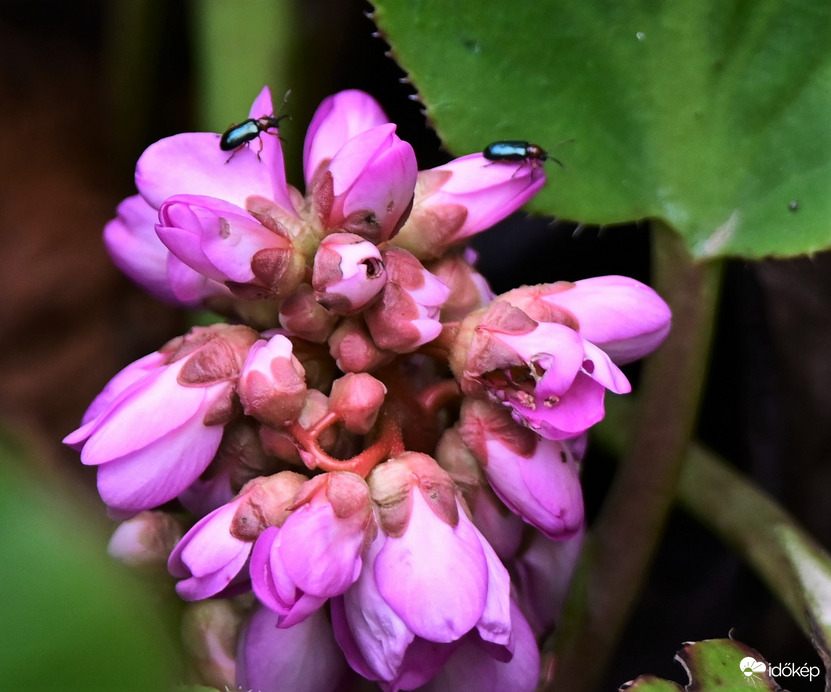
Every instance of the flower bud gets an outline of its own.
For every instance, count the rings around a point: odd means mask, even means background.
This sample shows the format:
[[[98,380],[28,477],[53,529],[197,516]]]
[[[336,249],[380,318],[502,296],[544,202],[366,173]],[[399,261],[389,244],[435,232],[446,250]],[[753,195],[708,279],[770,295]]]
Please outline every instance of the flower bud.
[[[294,292],[280,303],[279,320],[281,326],[290,334],[315,343],[325,343],[337,323],[338,317],[327,309],[316,300],[311,286],[307,284],[301,284]]]
[[[399,353],[407,353],[436,338],[441,331],[439,319],[440,309],[449,296],[450,290],[446,284],[425,269],[418,260],[405,250],[391,247],[382,254],[387,268],[387,281],[378,299],[364,311],[364,317],[371,336],[379,348]]]
[[[303,161],[307,187],[311,187],[311,183],[319,166],[328,164],[332,157],[347,141],[361,133],[390,121],[378,103],[367,93],[357,90],[344,90],[324,99],[318,107],[309,125],[305,140]]]
[[[462,507],[451,479],[428,455],[407,452],[374,468],[368,478],[373,500],[378,508],[379,522],[386,537],[383,543],[378,542],[370,552],[375,558],[370,573],[375,585],[358,583],[354,602],[350,591],[345,596],[347,619],[355,617],[354,608],[376,610],[386,604],[412,633],[429,641],[446,643],[456,641],[474,627],[482,638],[499,646],[510,646],[509,583],[508,574],[491,547],[476,529]],[[375,648],[378,643],[362,642],[361,647]],[[376,603],[379,596],[384,604]]]
[[[182,526],[169,513],[158,511],[144,511],[120,524],[114,532],[108,545],[108,553],[113,557],[128,565],[166,564],[170,553],[181,538],[183,533]]]
[[[343,372],[362,372],[371,371],[390,362],[395,357],[392,352],[383,350],[378,347],[361,321],[353,319],[344,319],[333,332],[329,341],[330,354],[334,358],[339,369]]]
[[[232,689],[236,687],[237,669],[235,658],[237,640],[242,624],[242,613],[230,600],[208,600],[186,605],[183,612],[182,631],[188,662],[197,674],[200,681],[220,689]]]
[[[383,383],[367,373],[349,373],[334,381],[330,395],[330,409],[337,414],[344,427],[351,432],[358,434],[367,434],[373,427],[387,391]]]
[[[230,296],[226,287],[202,275],[185,265],[168,250],[156,234],[155,225],[158,221],[158,210],[147,203],[139,194],[123,200],[118,207],[118,216],[105,226],[103,237],[105,245],[115,265],[134,282],[162,301],[176,306],[196,307],[206,299],[215,296]]]
[[[305,402],[307,391],[303,366],[292,354],[292,343],[287,337],[278,334],[266,341],[262,339],[252,346],[242,369],[237,390],[246,415],[251,415],[269,426],[277,428],[287,425],[297,419]]]
[[[502,407],[483,400],[469,399],[463,403],[459,429],[462,439],[480,461],[486,476],[496,494],[511,510],[553,540],[569,539],[582,527],[584,514],[582,492],[579,477],[579,467],[565,442],[544,439],[513,421],[509,412]]]
[[[312,281],[316,300],[325,308],[337,314],[346,315],[359,311],[377,296],[383,287],[386,280],[386,270],[379,250],[374,244],[352,233],[335,233],[324,238],[315,254]]]

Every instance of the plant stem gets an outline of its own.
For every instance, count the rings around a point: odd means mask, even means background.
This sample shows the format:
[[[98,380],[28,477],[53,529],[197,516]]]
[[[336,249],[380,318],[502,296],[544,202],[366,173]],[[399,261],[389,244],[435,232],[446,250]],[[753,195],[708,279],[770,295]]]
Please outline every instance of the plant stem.
[[[640,412],[628,454],[623,459],[602,511],[589,535],[554,641],[555,676],[543,689],[561,692],[588,692],[595,689],[612,654],[642,586],[665,525],[695,420],[705,375],[721,271],[721,263],[694,264],[676,234],[654,224],[653,237],[655,287],[673,310],[673,328],[665,343],[648,361],[640,391]]]

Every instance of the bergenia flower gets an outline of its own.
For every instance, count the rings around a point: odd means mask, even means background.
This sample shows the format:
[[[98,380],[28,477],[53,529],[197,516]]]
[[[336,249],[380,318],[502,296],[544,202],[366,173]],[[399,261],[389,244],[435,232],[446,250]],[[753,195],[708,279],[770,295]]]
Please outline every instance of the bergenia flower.
[[[170,304],[183,307],[195,307],[217,296],[230,296],[228,288],[193,270],[172,254],[156,234],[155,226],[158,220],[158,210],[152,207],[139,194],[123,200],[118,208],[118,216],[106,225],[103,234],[104,243],[115,265],[132,280],[158,299]]]
[[[377,466],[368,477],[373,499],[379,509],[379,522],[382,530],[370,548],[359,580],[332,607],[334,631],[352,667],[367,678],[379,681],[384,690],[410,689],[430,680],[465,635],[473,630],[506,660],[512,653],[508,574],[496,555],[466,515],[451,478],[429,456],[409,452]]]
[[[324,228],[354,233],[375,243],[385,242],[396,233],[405,219],[411,204],[417,176],[417,162],[411,146],[396,136],[394,124],[384,124],[357,134],[345,142],[328,163],[318,168],[309,186],[308,194]]]
[[[129,514],[158,506],[174,498],[198,478],[214,457],[222,438],[224,427],[238,412],[234,402],[236,379],[248,350],[258,337],[257,333],[245,326],[216,325],[208,328],[195,328],[185,336],[172,340],[157,353],[123,370],[105,390],[106,396],[95,400],[81,427],[64,439],[64,443],[81,448],[82,463],[98,466],[98,488],[103,500],[117,512]]]
[[[281,526],[266,529],[257,540],[252,557],[250,570],[253,590],[261,602],[280,616],[278,621],[281,627],[289,627],[303,620],[320,607],[328,598],[342,594],[359,576],[363,563],[362,558],[377,529],[367,486],[363,479],[353,473],[340,472],[317,475],[300,488],[291,508],[291,513]]]
[[[277,224],[267,227],[246,210],[217,198],[194,195],[177,195],[167,199],[159,209],[156,233],[167,248],[180,260],[200,274],[216,282],[227,286],[238,296],[250,299],[264,298],[288,295],[300,284],[305,268],[305,261],[302,255],[294,246],[287,232]]]
[[[560,440],[578,435],[602,419],[605,413],[603,402],[605,389],[622,394],[631,390],[628,380],[603,351],[581,337],[575,325],[556,322],[539,322],[500,297],[488,307],[473,313],[464,320],[452,349],[450,363],[463,391],[468,395],[489,398],[508,407],[516,420],[549,439]]]
[[[504,407],[481,399],[467,399],[463,404],[459,427],[461,437],[481,463],[485,475],[496,494],[508,508],[551,539],[564,540],[574,535],[583,525],[584,512],[578,465],[564,441],[544,439],[532,431],[516,423]]]
[[[185,600],[197,600],[216,595],[228,588],[247,564],[255,540],[267,527],[282,525],[289,513],[289,508],[297,491],[306,479],[301,475],[288,471],[270,477],[254,479],[243,488],[236,498],[205,516],[190,529],[171,553],[168,562],[168,569],[173,576],[182,580],[176,586],[177,593]]]
[[[292,352],[293,348],[292,342],[285,336],[278,334],[267,340],[259,340],[252,345],[242,366],[237,390],[245,413],[274,428],[286,426],[298,418],[303,408],[307,394],[305,371],[302,365]]]
[[[519,162],[515,166],[495,165],[480,154],[470,154],[433,169],[419,172],[412,212],[394,243],[407,249],[420,259],[438,257],[450,247],[494,225],[521,207],[541,189],[545,182],[545,173],[542,167]]]

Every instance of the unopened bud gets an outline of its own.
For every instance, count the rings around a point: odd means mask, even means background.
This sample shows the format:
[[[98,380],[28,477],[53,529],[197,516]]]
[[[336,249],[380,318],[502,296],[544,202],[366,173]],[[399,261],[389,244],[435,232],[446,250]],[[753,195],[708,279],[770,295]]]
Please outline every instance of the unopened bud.
[[[331,333],[338,319],[337,315],[328,310],[316,300],[311,286],[307,284],[302,284],[280,304],[279,322],[286,331],[303,339],[317,343],[324,343]]]
[[[333,332],[329,341],[330,353],[335,360],[338,367],[342,372],[368,372],[388,363],[394,358],[394,354],[378,347],[361,321],[354,319],[345,319]]]
[[[183,641],[189,662],[200,680],[204,683],[220,689],[236,689],[236,646],[243,619],[242,613],[231,601],[222,599],[212,599],[189,604],[185,607],[182,624]]]
[[[183,535],[182,526],[170,514],[160,511],[144,511],[120,524],[114,532],[108,545],[108,551],[111,556],[128,565],[165,565],[171,552]]]
[[[348,373],[333,383],[330,395],[330,407],[339,417],[344,427],[351,432],[359,434],[365,434],[371,430],[374,425],[387,391],[383,383],[367,373]]]
[[[279,428],[296,420],[302,409],[306,396],[305,372],[301,364],[292,354],[292,344],[285,336],[276,335],[267,341],[261,340],[252,346],[241,372],[237,390],[245,412],[270,426]]]

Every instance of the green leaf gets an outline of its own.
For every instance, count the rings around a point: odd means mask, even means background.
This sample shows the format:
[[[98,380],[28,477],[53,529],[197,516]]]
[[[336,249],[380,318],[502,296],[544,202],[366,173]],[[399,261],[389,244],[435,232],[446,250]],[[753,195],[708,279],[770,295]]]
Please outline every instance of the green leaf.
[[[689,692],[699,691],[716,692],[734,692],[738,690],[752,690],[774,692],[778,692],[782,689],[769,675],[767,662],[758,652],[740,642],[729,639],[720,639],[686,643],[676,655],[676,659],[684,666],[690,681],[683,689]],[[623,687],[629,692],[680,692],[681,688],[677,684],[651,676],[642,676]]]
[[[539,143],[565,162],[565,171],[549,164],[547,185],[529,207],[535,211],[585,223],[610,224],[659,217],[682,234],[688,247],[696,257],[787,255],[821,249],[831,244],[831,42],[831,4],[823,0],[541,0],[520,3],[489,0],[376,0],[376,21],[417,88],[431,120],[449,149],[457,155],[479,150],[493,140],[518,139]]]
[[[36,482],[33,472],[39,465],[0,430],[0,552],[0,584],[2,588],[2,627],[0,631],[0,690],[60,690],[64,692],[99,690],[163,691],[172,688],[180,676],[172,622],[163,618],[164,599],[149,594],[145,584],[108,557],[102,530],[79,510],[74,500],[50,473]]]

